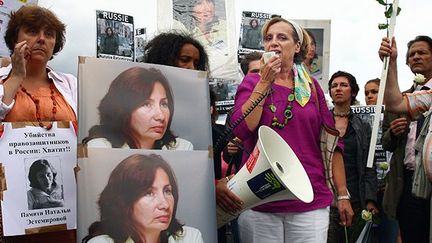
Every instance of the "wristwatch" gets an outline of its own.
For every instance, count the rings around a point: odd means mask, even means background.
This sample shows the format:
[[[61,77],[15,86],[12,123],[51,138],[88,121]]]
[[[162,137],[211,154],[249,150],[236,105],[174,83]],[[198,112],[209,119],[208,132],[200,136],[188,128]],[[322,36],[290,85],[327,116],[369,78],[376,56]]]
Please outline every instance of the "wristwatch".
[[[347,189],[347,195],[338,195],[337,197],[337,201],[344,200],[350,200],[351,198],[349,191]]]

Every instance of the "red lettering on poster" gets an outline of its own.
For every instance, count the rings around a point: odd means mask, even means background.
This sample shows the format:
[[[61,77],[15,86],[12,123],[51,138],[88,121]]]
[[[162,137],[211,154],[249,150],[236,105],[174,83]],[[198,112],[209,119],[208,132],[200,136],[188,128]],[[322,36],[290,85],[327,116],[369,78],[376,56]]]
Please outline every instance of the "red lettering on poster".
[[[254,149],[252,153],[246,162],[246,167],[250,174],[251,172],[252,174],[253,167],[254,169],[257,160],[260,153],[260,150],[258,148],[258,144]]]

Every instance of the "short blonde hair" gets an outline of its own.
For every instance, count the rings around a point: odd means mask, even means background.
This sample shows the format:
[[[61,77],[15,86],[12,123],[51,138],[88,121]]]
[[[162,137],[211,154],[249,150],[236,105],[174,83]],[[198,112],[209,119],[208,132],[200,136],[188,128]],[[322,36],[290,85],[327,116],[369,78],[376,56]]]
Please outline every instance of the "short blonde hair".
[[[290,21],[281,17],[274,17],[272,18],[266,22],[262,29],[262,35],[264,39],[270,27],[275,24],[281,22],[288,23],[292,30],[292,35],[293,39],[297,42],[300,42],[300,38],[293,25]],[[301,43],[300,51],[294,55],[294,62],[298,64],[302,62],[304,59],[306,54],[307,54],[309,46],[311,42],[311,39],[305,30],[301,27],[299,28],[301,29],[303,36],[303,40]]]

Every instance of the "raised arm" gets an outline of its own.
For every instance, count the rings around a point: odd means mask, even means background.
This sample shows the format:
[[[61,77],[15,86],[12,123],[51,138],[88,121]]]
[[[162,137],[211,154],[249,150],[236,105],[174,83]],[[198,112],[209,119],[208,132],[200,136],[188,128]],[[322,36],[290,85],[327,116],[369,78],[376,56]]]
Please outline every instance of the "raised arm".
[[[3,83],[4,93],[2,98],[2,102],[7,105],[10,105],[14,99],[17,91],[22,83],[26,77],[26,64],[27,60],[26,59],[30,57],[30,48],[27,44],[27,41],[23,41],[16,44],[15,49],[11,57],[12,70],[8,78],[7,77],[8,81]]]
[[[281,67],[281,61],[280,57],[275,56],[270,59],[267,63],[262,65],[260,72],[261,76],[260,79],[254,88],[247,101],[243,104],[241,109],[244,114],[247,111],[259,97],[263,95],[270,89],[271,85],[274,81],[276,76],[280,71]],[[245,120],[249,130],[254,131],[257,127],[261,118],[264,103],[265,99],[262,99],[258,106],[251,112],[249,116],[247,116]]]
[[[408,111],[406,98],[402,94],[399,87],[398,83],[397,72],[397,48],[394,36],[391,42],[389,38],[385,37],[382,40],[381,45],[379,51],[379,55],[382,60],[385,57],[389,57],[389,63],[388,74],[385,89],[384,98],[384,102],[386,106],[386,110],[395,113],[407,113]]]

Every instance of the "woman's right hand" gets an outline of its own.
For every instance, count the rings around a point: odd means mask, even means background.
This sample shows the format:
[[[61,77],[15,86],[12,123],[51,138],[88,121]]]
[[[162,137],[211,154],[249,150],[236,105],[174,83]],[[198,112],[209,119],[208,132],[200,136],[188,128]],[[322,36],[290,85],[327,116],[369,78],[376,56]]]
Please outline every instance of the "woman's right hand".
[[[216,204],[226,212],[228,212],[234,214],[237,212],[242,210],[242,207],[243,203],[240,198],[239,198],[232,192],[228,189],[227,184],[229,178],[223,178],[219,180],[218,179],[216,186]]]
[[[16,44],[14,50],[13,54],[11,56],[11,62],[12,66],[11,77],[15,77],[21,80],[21,81],[25,79],[26,75],[26,64],[31,55],[31,51],[29,45],[28,47],[27,41],[23,41]]]
[[[260,68],[261,82],[263,82],[269,84],[273,83],[276,77],[276,75],[280,73],[281,69],[281,58],[277,55],[276,55],[269,59],[268,63],[264,63],[264,59],[262,57],[261,62],[261,70]]]

